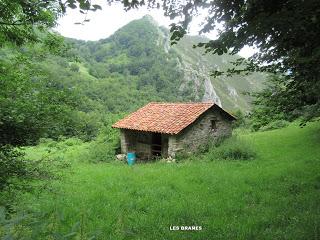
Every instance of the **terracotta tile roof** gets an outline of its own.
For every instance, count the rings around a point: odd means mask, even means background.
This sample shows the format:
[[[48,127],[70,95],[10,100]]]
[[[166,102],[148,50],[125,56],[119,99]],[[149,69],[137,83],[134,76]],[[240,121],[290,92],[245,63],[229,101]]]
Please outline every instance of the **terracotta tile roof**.
[[[210,108],[216,104],[212,103],[160,103],[152,102],[141,108],[115,123],[112,127],[116,128],[136,130],[143,131],[164,133],[169,134],[176,134],[178,133],[196,120],[199,116]]]

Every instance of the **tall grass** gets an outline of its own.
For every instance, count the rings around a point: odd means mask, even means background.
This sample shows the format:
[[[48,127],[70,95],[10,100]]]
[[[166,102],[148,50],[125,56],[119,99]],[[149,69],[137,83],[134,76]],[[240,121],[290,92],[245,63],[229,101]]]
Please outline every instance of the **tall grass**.
[[[113,129],[109,125],[102,129],[100,133],[96,138],[96,139],[90,142],[85,142],[80,139],[74,138],[60,138],[58,142],[51,139],[40,139],[39,144],[34,147],[29,147],[25,148],[25,152],[29,159],[49,158],[53,159],[57,161],[62,161],[66,160],[71,163],[84,162],[96,163],[103,162],[111,162],[115,159],[115,155],[120,147],[120,143],[119,136],[117,131]]]
[[[255,158],[256,156],[256,152],[252,143],[249,141],[239,136],[232,136],[231,138],[227,139],[220,144],[220,145],[216,147],[212,147],[207,155],[210,159],[215,159],[234,160],[251,160]]]
[[[73,173],[67,174],[65,181],[55,181],[55,192],[46,192],[39,195],[25,194],[16,210],[31,212],[39,216],[17,225],[10,230],[22,239],[79,239],[141,239],[294,239],[319,239],[320,209],[319,205],[320,193],[320,143],[319,138],[320,128],[319,123],[314,123],[302,129],[295,125],[277,130],[240,135],[240,142],[245,141],[253,148],[256,154],[252,161],[230,161],[220,160],[208,161],[211,154],[218,154],[214,151],[201,155],[202,161],[187,161],[174,164],[162,163],[140,164],[130,167],[121,163],[110,163],[90,164],[83,162],[74,164]],[[171,225],[202,225],[202,231],[169,231]],[[233,154],[239,143],[232,143],[238,139],[225,143],[221,146]],[[38,151],[34,147],[31,151]]]

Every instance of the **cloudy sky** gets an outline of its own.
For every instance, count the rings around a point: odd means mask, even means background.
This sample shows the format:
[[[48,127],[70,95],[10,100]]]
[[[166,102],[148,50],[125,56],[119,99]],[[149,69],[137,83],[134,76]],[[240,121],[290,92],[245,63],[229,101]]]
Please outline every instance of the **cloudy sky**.
[[[109,37],[111,35],[117,30],[131,21],[142,17],[147,14],[151,15],[159,24],[169,28],[169,24],[173,22],[168,18],[164,16],[162,10],[157,9],[149,10],[146,8],[140,8],[137,10],[131,10],[127,12],[124,11],[122,5],[115,5],[109,6],[102,0],[95,0],[94,3],[102,6],[102,9],[95,12],[90,12],[87,17],[90,21],[85,23],[84,25],[78,25],[74,22],[81,22],[84,20],[85,16],[78,11],[80,10],[73,10],[69,9],[66,15],[59,20],[59,24],[56,29],[62,36],[85,40],[97,40]],[[204,18],[205,17],[200,15],[193,20],[189,30],[189,34],[194,35],[198,35],[199,25]],[[253,54],[254,50],[246,46],[240,53],[241,56],[248,57]],[[218,35],[215,31],[205,35],[213,40]]]

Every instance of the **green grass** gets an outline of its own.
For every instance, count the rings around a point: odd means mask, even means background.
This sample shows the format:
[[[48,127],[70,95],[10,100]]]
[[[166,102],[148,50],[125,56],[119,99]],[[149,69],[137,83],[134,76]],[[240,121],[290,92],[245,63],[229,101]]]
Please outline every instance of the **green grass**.
[[[55,231],[61,234],[75,233],[63,239],[87,239],[94,235],[98,239],[244,239],[320,239],[320,127],[318,122],[301,129],[295,124],[283,129],[246,134],[239,136],[252,144],[256,152],[256,156],[253,160],[245,161],[215,160],[210,159],[210,153],[199,156],[199,161],[187,161],[176,164],[162,163],[138,164],[132,167],[119,163],[92,164],[76,163],[63,180],[55,182],[54,192],[45,192],[38,195],[26,194],[21,202],[21,208],[43,213],[47,213],[44,228],[38,235],[38,239],[45,239],[45,229],[48,235]],[[171,225],[177,226],[186,225],[202,225],[203,231],[169,231]],[[38,148],[33,148],[29,154]]]

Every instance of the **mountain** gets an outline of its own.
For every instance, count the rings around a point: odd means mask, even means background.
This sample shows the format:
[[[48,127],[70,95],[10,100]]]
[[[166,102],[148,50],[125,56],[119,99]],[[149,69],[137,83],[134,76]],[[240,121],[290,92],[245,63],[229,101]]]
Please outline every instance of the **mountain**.
[[[181,60],[181,70],[184,74],[184,79],[183,84],[179,87],[182,89],[192,86],[197,99],[204,101],[212,100],[221,106],[229,110],[234,111],[239,109],[244,112],[248,111],[250,108],[250,97],[244,94],[247,92],[252,92],[261,90],[266,76],[260,73],[256,73],[246,76],[231,76],[233,77],[220,76],[215,78],[210,76],[210,72],[215,69],[218,70],[226,70],[233,65],[230,63],[241,56],[222,55],[204,54],[204,49],[200,48],[195,49],[190,46],[200,42],[207,42],[209,39],[193,36],[185,36],[174,48]]]
[[[249,98],[242,93],[246,91],[255,91],[261,89],[265,77],[261,74],[255,74],[248,76],[220,77],[214,78],[209,76],[212,69],[227,69],[230,65],[230,61],[234,61],[238,56],[224,55],[220,56],[209,54],[204,55],[202,48],[192,48],[193,44],[209,39],[197,36],[186,36],[176,45],[170,47],[170,34],[168,29],[160,26],[148,15],[141,19],[133,21],[117,31],[109,38],[97,41],[84,41],[69,39],[67,40],[72,43],[74,52],[80,56],[80,72],[99,82],[102,86],[97,90],[104,100],[109,110],[114,111],[127,111],[149,101],[213,101],[231,111],[241,110],[247,112],[250,108]],[[121,107],[116,105],[122,101],[130,104]]]

